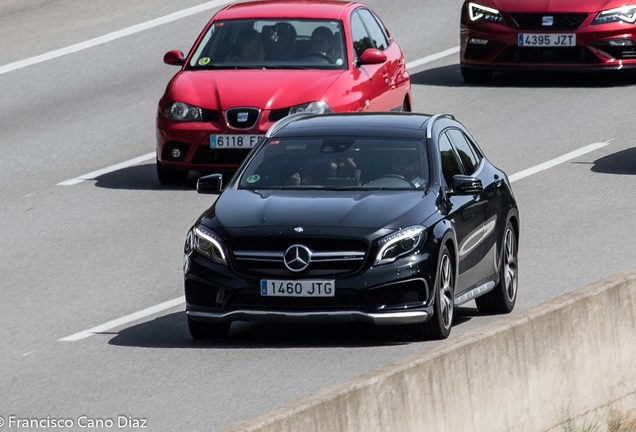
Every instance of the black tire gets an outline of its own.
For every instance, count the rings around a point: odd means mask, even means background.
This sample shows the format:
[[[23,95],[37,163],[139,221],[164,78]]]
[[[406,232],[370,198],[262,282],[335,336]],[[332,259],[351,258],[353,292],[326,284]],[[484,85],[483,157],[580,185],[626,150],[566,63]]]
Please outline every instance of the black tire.
[[[506,225],[502,242],[502,249],[499,274],[499,282],[493,290],[475,299],[477,307],[480,313],[485,314],[505,314],[509,313],[514,309],[517,297],[518,279],[518,245],[517,238],[512,224],[509,220]]]
[[[409,103],[408,98],[405,97],[402,108],[402,112],[411,112],[411,108]]]
[[[160,183],[166,185],[170,185],[181,184],[187,182],[188,178],[188,171],[183,171],[166,167],[157,160],[156,163],[157,175]]]
[[[434,301],[434,309],[433,316],[425,322],[416,324],[416,333],[419,338],[433,340],[440,340],[445,339],[450,335],[454,314],[454,293],[455,271],[453,260],[448,248],[445,244],[442,250],[437,272],[435,284]]]
[[[202,322],[193,320],[188,316],[188,325],[191,336],[197,340],[209,340],[222,339],[228,336],[231,323],[223,324]]]
[[[460,67],[461,73],[464,80],[469,83],[482,83],[487,82],[491,79],[493,72],[489,70],[475,69]]]

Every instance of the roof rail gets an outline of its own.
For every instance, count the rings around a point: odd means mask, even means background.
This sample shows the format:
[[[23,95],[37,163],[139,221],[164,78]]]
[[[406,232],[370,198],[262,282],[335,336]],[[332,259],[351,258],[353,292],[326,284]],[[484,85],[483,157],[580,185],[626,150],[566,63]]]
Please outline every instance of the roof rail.
[[[302,112],[300,113],[295,113],[287,116],[279,120],[271,126],[265,135],[266,138],[270,138],[271,136],[290,123],[299,119],[305,117],[312,115],[316,115],[314,113]]]
[[[434,115],[428,120],[427,125],[427,138],[430,139],[432,138],[432,130],[434,123],[438,120],[442,118],[448,118],[454,120],[455,120],[454,116],[450,114],[446,113],[439,113]]]

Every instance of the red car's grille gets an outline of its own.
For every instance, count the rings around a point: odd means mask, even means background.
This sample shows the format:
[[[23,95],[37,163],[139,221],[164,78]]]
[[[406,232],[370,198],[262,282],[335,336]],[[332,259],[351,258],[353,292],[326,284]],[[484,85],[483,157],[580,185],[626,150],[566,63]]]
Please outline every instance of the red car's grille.
[[[202,117],[203,121],[209,122],[213,122],[218,121],[219,115],[218,117],[218,113],[216,110],[202,109]]]
[[[282,108],[284,109],[279,109],[270,111],[270,113],[268,117],[268,121],[273,122],[277,121],[285,117],[289,114],[290,108]]]
[[[466,59],[480,59],[484,57],[488,54],[492,52],[496,48],[505,45],[503,42],[490,40],[487,44],[479,45],[481,44],[473,44],[469,43],[466,48],[464,55]]]
[[[548,47],[526,47],[510,46],[497,57],[495,61],[499,63],[523,63],[546,64],[556,64],[560,65],[567,64],[596,64],[603,62],[588,49],[582,46],[574,47],[558,47],[554,48]]]
[[[234,128],[244,129],[248,129],[253,127],[257,122],[260,115],[260,110],[256,108],[242,107],[240,108],[231,108],[226,111],[226,118],[230,126]]]
[[[511,16],[518,28],[525,29],[561,30],[566,29],[573,30],[578,28],[585,20],[588,16],[588,14],[577,14],[549,13],[513,13]],[[544,26],[543,21],[544,17],[553,17],[553,24],[550,26]]]
[[[620,46],[615,46],[611,45],[609,41],[602,41],[591,44],[593,46],[601,50],[605,53],[614,58],[619,59],[636,59],[636,47],[632,45]]]

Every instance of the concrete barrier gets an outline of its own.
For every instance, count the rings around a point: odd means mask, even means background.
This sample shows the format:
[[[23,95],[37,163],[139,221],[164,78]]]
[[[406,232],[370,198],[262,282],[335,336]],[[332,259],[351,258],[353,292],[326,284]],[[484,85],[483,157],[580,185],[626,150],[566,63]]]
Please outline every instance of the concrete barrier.
[[[636,407],[636,268],[521,312],[516,313],[350,380],[324,389],[289,404],[233,425],[223,431],[298,432],[329,431],[363,432],[382,431],[449,431],[544,431],[557,428],[569,417],[594,416],[611,406],[623,410]]]

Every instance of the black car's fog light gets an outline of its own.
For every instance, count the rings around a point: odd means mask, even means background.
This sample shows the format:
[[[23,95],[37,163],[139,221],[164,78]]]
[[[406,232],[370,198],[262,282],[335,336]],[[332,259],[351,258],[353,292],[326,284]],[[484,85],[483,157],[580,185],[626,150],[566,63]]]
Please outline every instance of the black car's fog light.
[[[426,280],[417,278],[410,280],[402,281],[370,290],[368,296],[372,306],[379,310],[397,310],[421,307],[427,304],[430,300],[429,296],[430,294]]]

